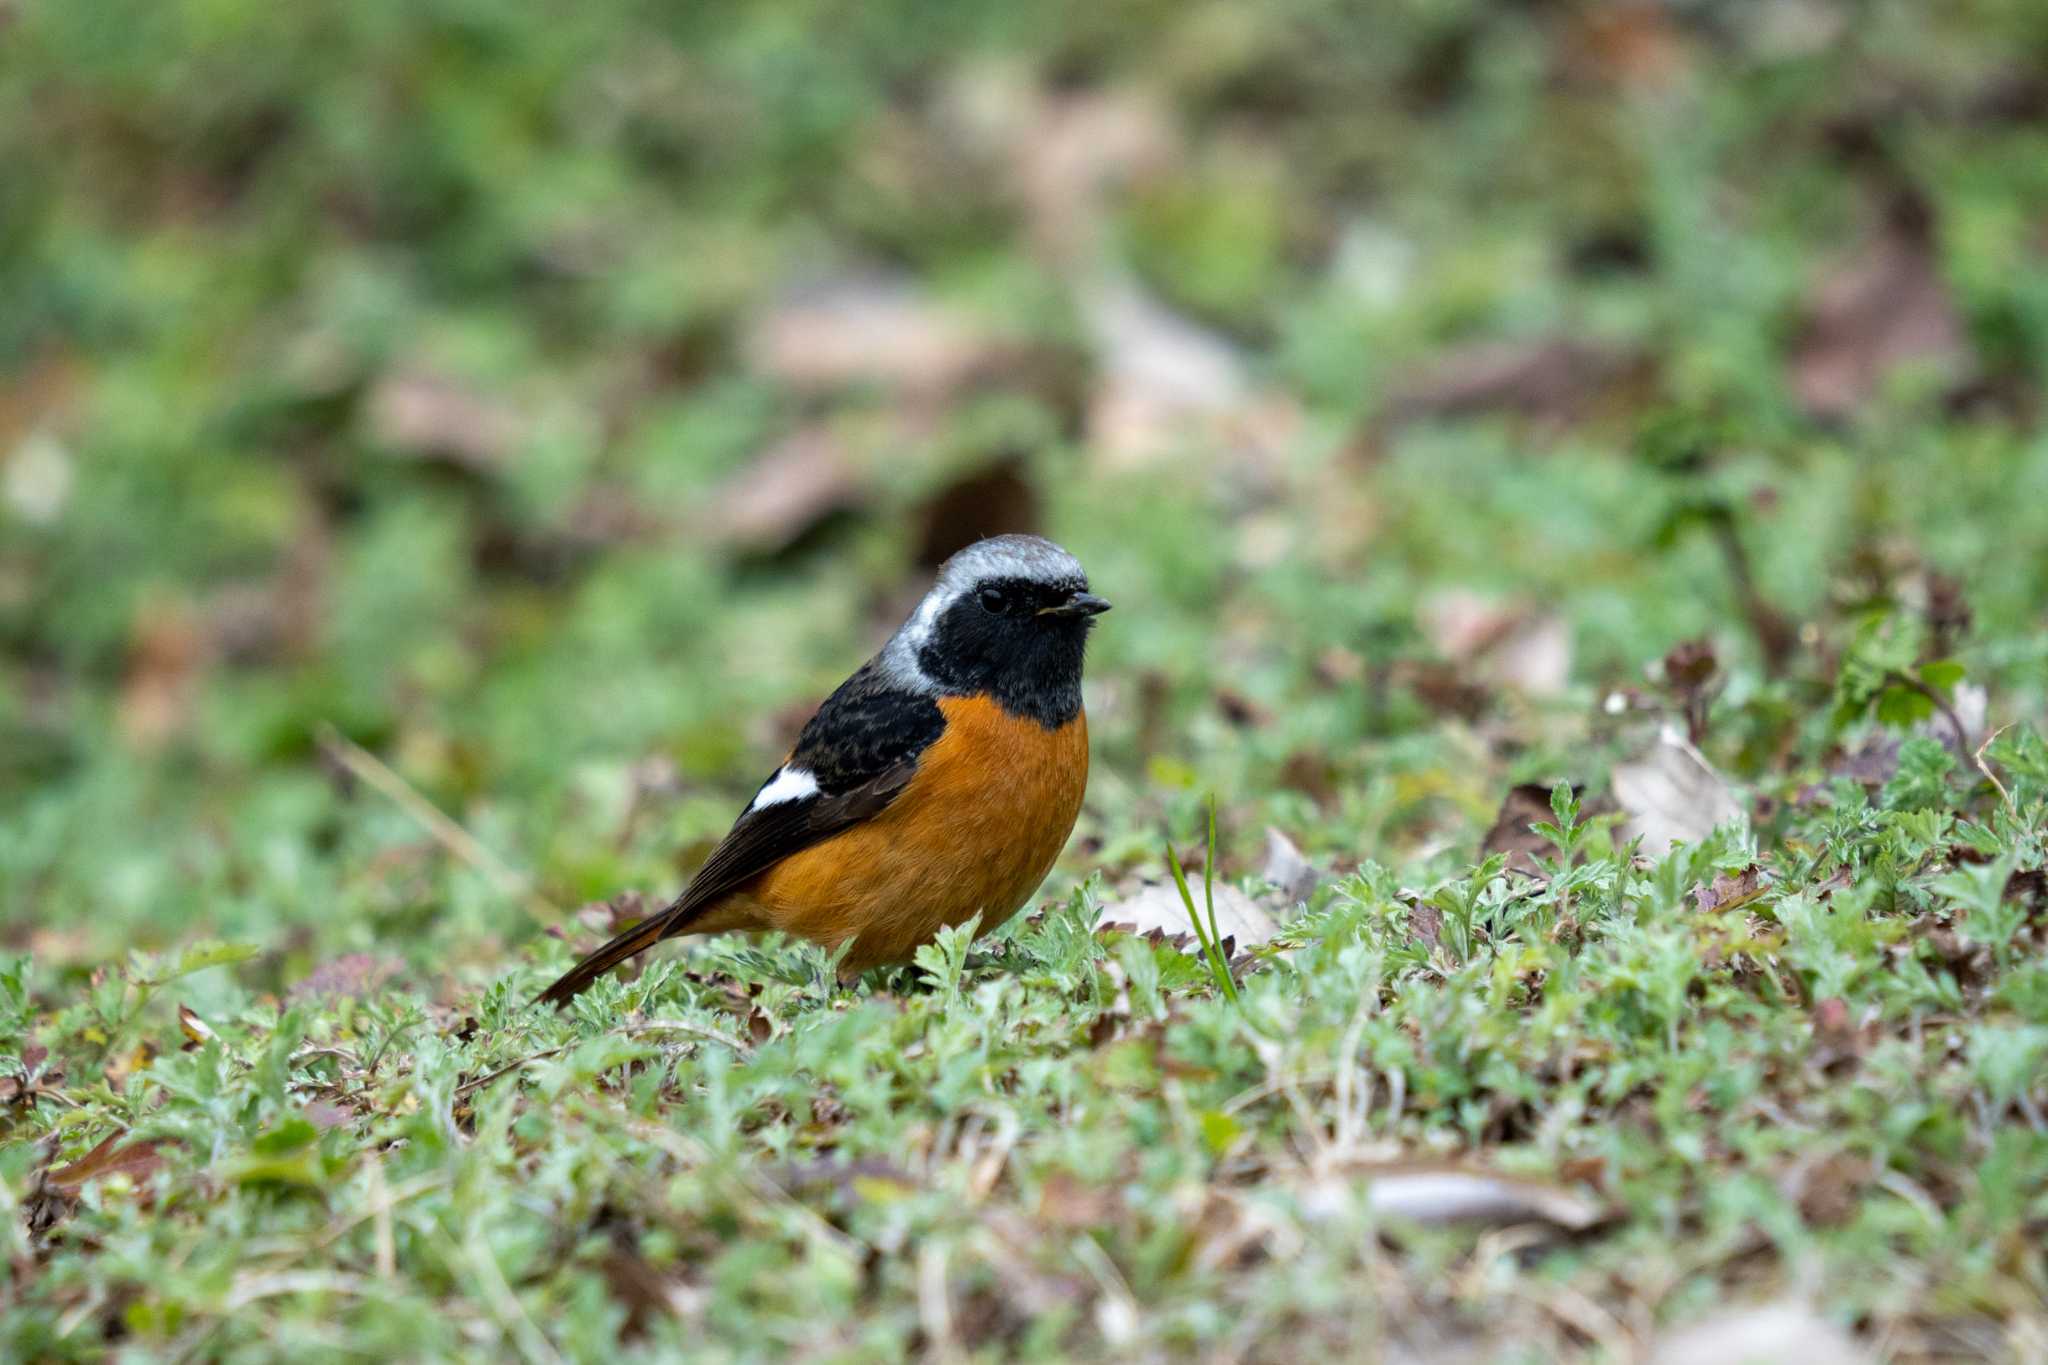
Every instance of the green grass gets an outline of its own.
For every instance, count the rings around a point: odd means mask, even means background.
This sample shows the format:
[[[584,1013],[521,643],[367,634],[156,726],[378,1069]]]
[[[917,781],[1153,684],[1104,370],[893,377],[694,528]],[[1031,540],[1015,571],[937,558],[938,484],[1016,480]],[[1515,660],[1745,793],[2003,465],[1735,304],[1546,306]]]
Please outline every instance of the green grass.
[[[1563,6],[955,6],[748,3],[703,16],[602,0],[567,16],[446,1],[320,6],[109,3],[0,11],[0,1355],[12,1359],[1637,1359],[1681,1325],[1753,1302],[1802,1302],[1878,1360],[2032,1359],[2048,1340],[2048,516],[2048,271],[2048,130],[2028,69],[2048,45],[2039,5],[1644,9],[1610,21]],[[975,944],[959,932],[848,989],[813,949],[731,939],[673,945],[553,1015],[525,1002],[619,921],[682,885],[817,701],[877,644],[975,513],[1056,535],[1116,605],[1090,645],[1093,777],[1075,840],[1030,911]],[[1664,727],[1692,735],[1737,815],[1665,852],[1615,800]],[[1095,928],[1213,808],[1212,851],[1184,942]],[[1171,346],[1122,319],[1106,279],[1202,328],[1232,379],[1190,395],[1142,379]],[[1891,260],[1885,298],[1920,300],[1894,366],[1881,307],[1834,334],[1816,318],[1844,257]],[[731,482],[786,450],[824,450],[830,488],[748,524]],[[1242,890],[1280,920],[1279,936],[1222,965],[1206,902]],[[1439,1220],[1418,1171],[1521,1192],[1474,1223]],[[1305,907],[1260,880],[1269,825],[1320,870]],[[809,300],[876,308],[775,358]],[[1830,411],[1814,379],[1868,361],[1871,381]]]

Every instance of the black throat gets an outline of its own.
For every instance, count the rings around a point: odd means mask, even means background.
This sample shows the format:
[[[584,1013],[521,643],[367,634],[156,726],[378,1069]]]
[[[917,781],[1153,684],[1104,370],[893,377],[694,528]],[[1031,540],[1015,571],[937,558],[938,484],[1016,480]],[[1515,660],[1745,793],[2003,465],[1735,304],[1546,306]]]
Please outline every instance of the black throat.
[[[917,652],[917,666],[945,692],[956,695],[987,695],[1010,714],[1036,722],[1051,731],[1070,723],[1082,710],[1081,676],[1086,640],[1093,621],[1085,617],[994,616],[982,609],[971,595],[953,603],[934,624],[931,637]]]

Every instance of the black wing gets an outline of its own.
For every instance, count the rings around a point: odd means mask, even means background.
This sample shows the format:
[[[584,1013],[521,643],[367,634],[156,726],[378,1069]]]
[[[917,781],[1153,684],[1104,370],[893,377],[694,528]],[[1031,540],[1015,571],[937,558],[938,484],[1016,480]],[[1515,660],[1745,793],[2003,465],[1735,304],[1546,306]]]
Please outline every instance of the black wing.
[[[745,810],[687,887],[666,909],[600,947],[542,993],[538,1000],[560,1006],[613,967],[665,938],[685,931],[707,909],[774,864],[880,812],[907,786],[925,749],[944,730],[944,716],[931,697],[894,687],[872,661],[847,680],[806,724],[790,757],[775,775],[794,769],[808,774],[817,782],[817,793]]]

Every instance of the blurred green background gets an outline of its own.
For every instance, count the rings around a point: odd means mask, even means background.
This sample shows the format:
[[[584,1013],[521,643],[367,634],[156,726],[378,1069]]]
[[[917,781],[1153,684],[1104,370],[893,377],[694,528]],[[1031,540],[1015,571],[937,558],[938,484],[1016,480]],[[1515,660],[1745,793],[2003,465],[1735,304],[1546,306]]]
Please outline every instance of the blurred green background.
[[[1708,636],[1727,670],[1715,760],[1786,793],[1823,770],[1840,737],[1816,707],[1863,612],[1910,609],[2005,718],[2040,717],[2048,667],[2048,450],[2039,429],[2048,347],[2048,9],[2034,2],[1319,3],[504,5],[458,0],[281,5],[244,0],[12,0],[0,14],[0,937],[58,971],[209,933],[268,944],[278,986],[334,952],[373,949],[477,979],[582,900],[678,885],[816,701],[885,635],[941,556],[972,536],[1022,526],[1067,542],[1114,602],[1090,661],[1097,773],[1069,876],[1130,861],[1212,787],[1236,832],[1279,822],[1320,856],[1404,865],[1469,855],[1509,780],[1598,776],[1609,699],[1679,640]],[[353,745],[377,757],[490,851],[464,862],[372,785]]]

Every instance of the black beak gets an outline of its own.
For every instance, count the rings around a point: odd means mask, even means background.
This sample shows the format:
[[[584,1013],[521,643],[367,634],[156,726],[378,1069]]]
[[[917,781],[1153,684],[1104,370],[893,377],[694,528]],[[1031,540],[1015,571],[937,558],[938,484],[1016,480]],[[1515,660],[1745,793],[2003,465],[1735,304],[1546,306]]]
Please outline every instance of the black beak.
[[[1075,617],[1091,617],[1110,609],[1111,605],[1107,600],[1088,592],[1083,591],[1072,594],[1061,604],[1040,609],[1036,614],[1040,616]]]

